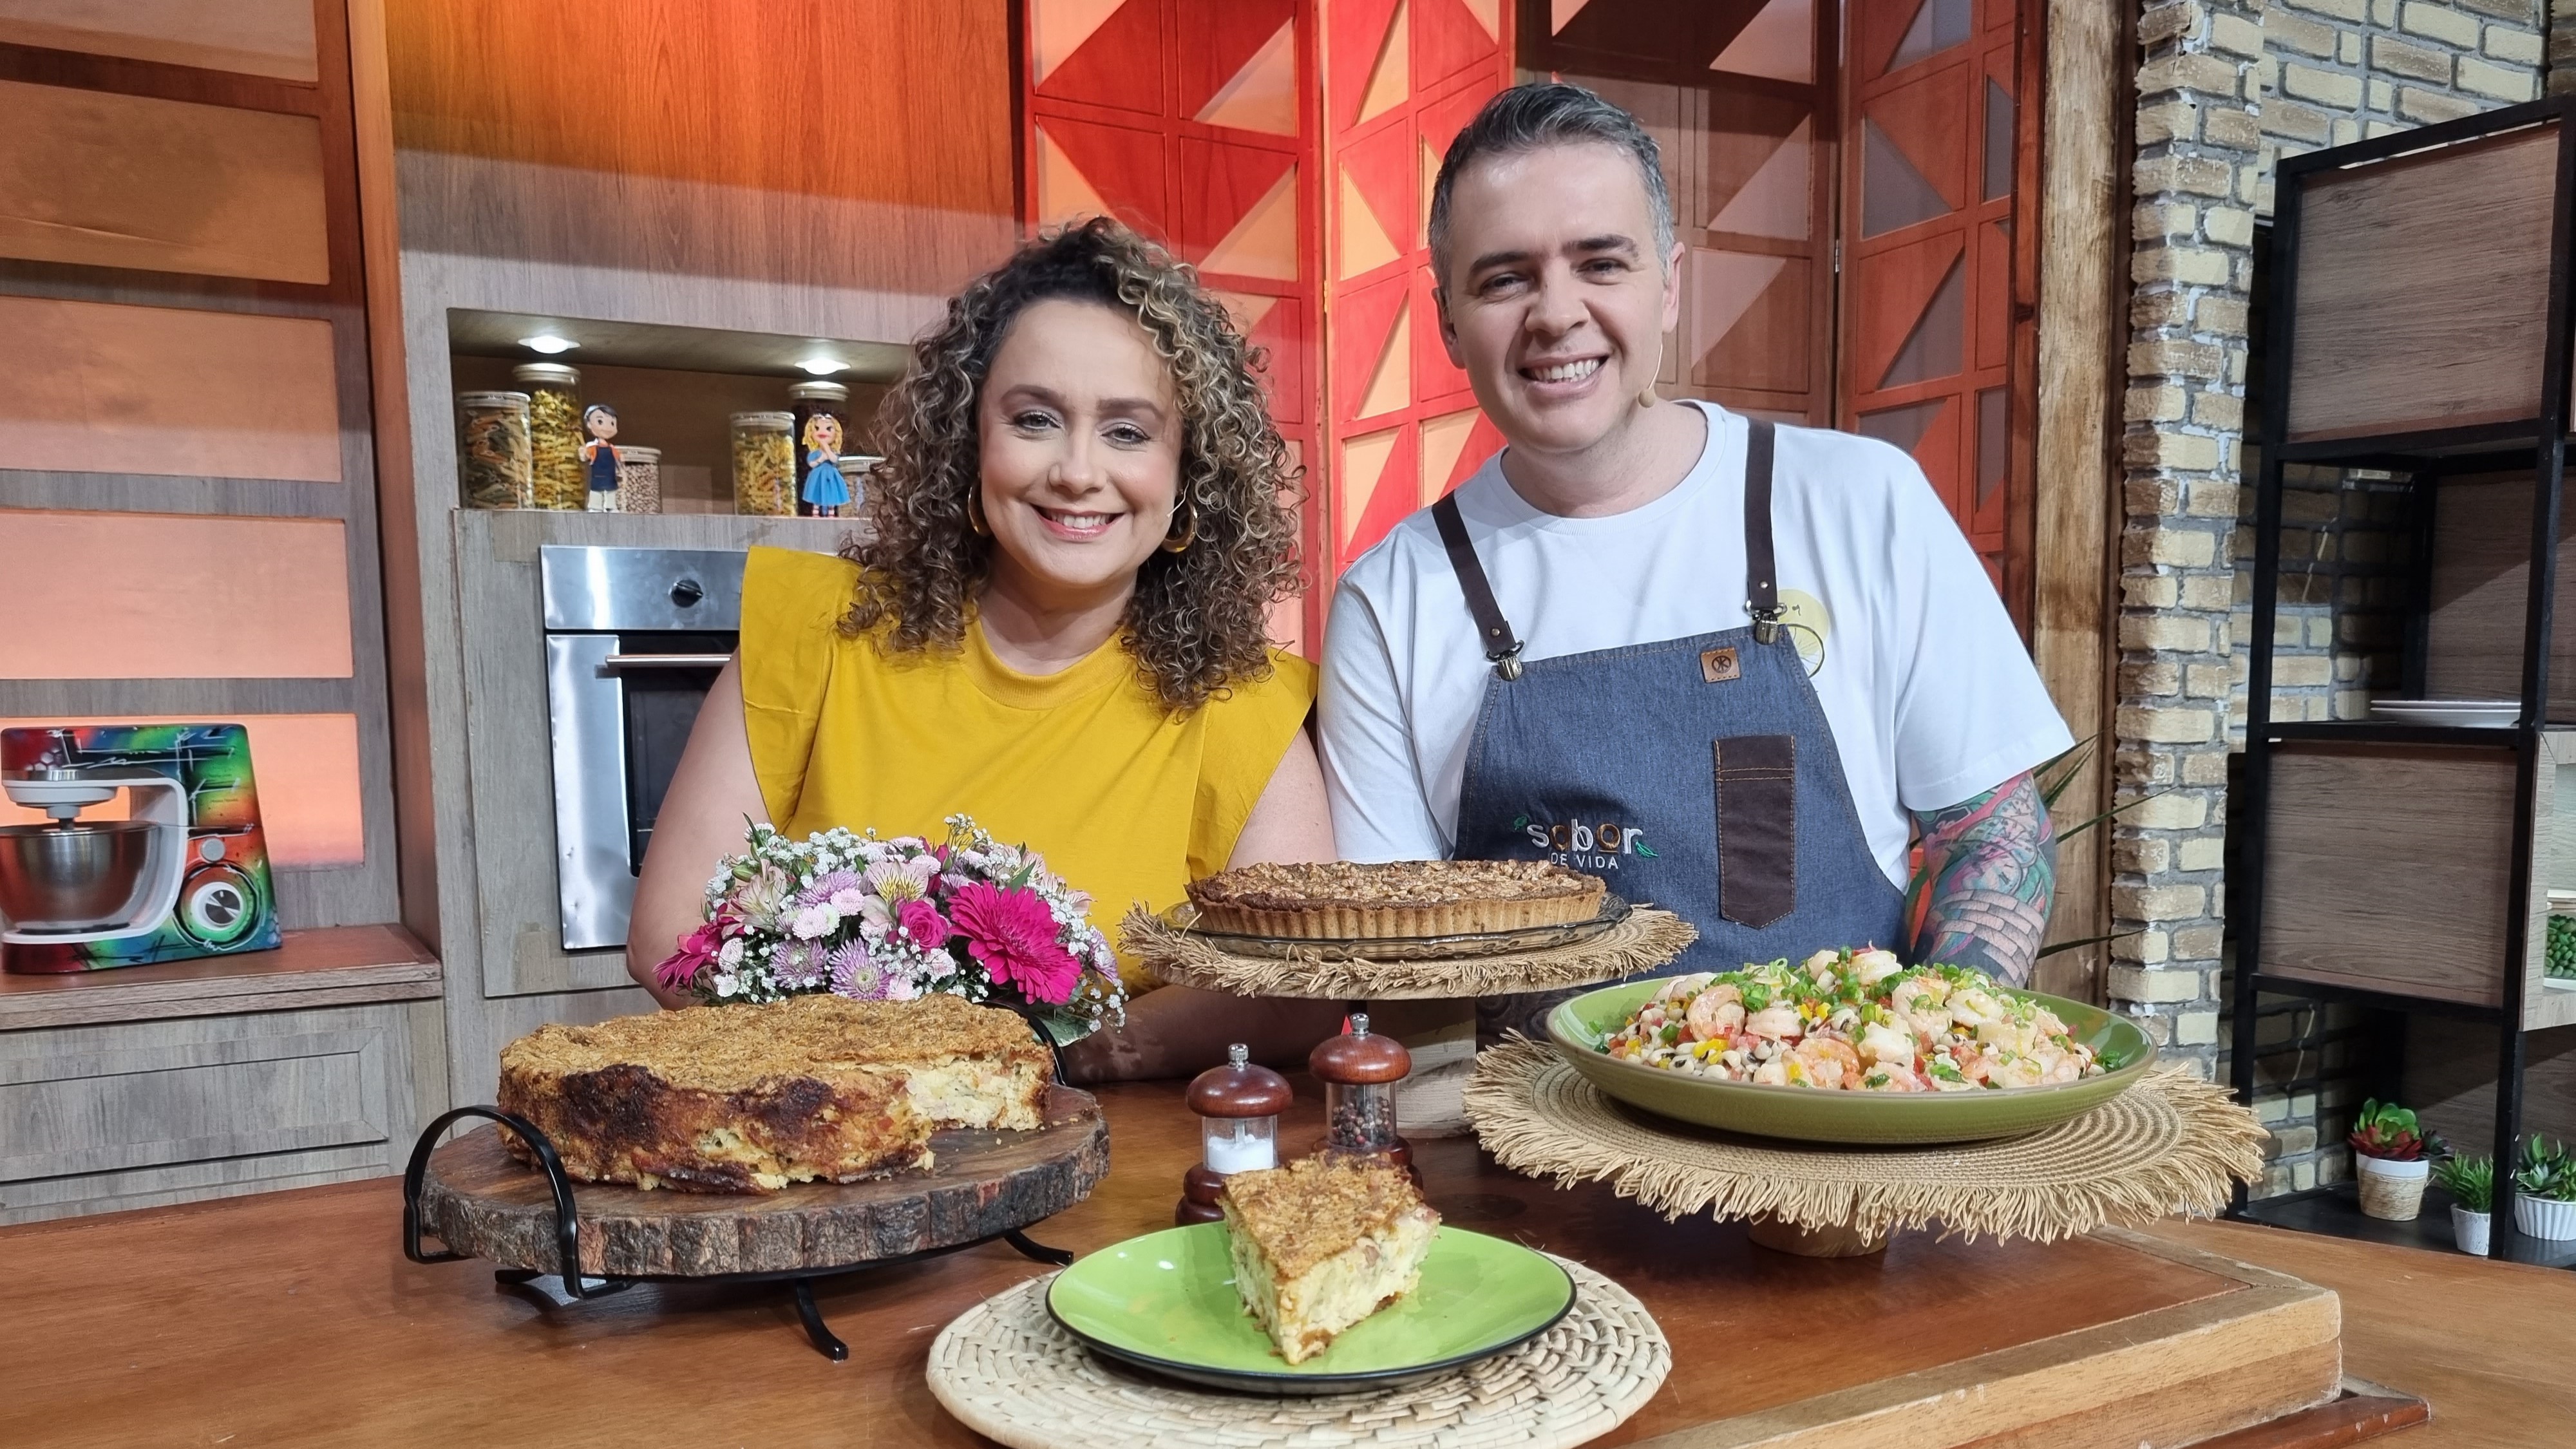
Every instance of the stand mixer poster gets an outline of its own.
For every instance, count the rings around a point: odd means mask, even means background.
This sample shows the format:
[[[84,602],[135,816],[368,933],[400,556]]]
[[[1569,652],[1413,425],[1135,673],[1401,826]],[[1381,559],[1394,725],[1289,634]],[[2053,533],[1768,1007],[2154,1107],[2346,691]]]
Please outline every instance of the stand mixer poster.
[[[281,940],[246,731],[240,724],[158,724],[0,729],[0,787],[15,804],[50,815],[47,823],[0,826],[0,965],[12,972],[70,972],[274,949]],[[91,814],[123,793],[126,819]]]

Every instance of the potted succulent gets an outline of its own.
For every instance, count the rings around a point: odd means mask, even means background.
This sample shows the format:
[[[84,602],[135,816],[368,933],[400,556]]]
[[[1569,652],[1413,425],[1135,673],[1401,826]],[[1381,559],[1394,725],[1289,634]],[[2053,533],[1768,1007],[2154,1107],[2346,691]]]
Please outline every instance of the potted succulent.
[[[2421,1129],[2414,1112],[2399,1106],[2366,1100],[2347,1140],[2356,1157],[2360,1205],[2367,1216],[2390,1221],[2411,1221],[2418,1216],[2432,1160],[2442,1154],[2438,1137]]]
[[[2484,1257],[2488,1252],[2494,1179],[2492,1158],[2448,1156],[2436,1161],[2431,1168],[2431,1180],[2455,1199],[2450,1209],[2457,1247],[2465,1253]]]
[[[2515,1208],[2516,1227],[2524,1234],[2539,1239],[2557,1241],[2576,1239],[2576,1154],[2571,1154],[2562,1143],[2551,1143],[2536,1134],[2525,1142],[2521,1164],[2511,1176],[2516,1191]]]

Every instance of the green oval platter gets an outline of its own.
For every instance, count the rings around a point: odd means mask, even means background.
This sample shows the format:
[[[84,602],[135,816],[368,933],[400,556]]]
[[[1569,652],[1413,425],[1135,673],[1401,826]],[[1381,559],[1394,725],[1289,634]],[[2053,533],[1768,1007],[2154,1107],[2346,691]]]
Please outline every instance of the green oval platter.
[[[1445,1226],[1438,1228],[1415,1290],[1339,1335],[1325,1351],[1292,1366],[1279,1356],[1236,1292],[1224,1226],[1209,1222],[1146,1234],[1090,1254],[1059,1274],[1046,1292],[1049,1313],[1066,1331],[1107,1357],[1197,1384],[1255,1393],[1304,1394],[1378,1388],[1444,1372],[1519,1345],[1552,1327],[1574,1304],[1574,1282],[1556,1262],[1517,1243]]]
[[[1598,1049],[1663,983],[1651,978],[1590,991],[1560,1004],[1547,1018],[1546,1029],[1559,1053],[1576,1071],[1617,1101],[1678,1121],[1753,1135],[1811,1142],[1866,1145],[1915,1145],[1983,1140],[2028,1133],[2068,1120],[2120,1094],[2140,1079],[2156,1059],[2156,1047],[2135,1023],[2094,1006],[2027,991],[2067,1024],[2074,1039],[2091,1046],[2111,1071],[2075,1082],[2013,1089],[1892,1094],[1719,1081],[1611,1058]]]

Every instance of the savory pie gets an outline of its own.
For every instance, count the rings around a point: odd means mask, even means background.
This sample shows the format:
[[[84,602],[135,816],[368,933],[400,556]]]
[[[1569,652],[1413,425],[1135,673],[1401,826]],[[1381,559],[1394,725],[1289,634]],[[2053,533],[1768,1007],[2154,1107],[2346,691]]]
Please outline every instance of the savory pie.
[[[1295,1161],[1286,1167],[1232,1174],[1219,1200],[1238,1292],[1284,1359],[1293,1365],[1325,1350],[1336,1336],[1414,1288],[1440,1220],[1405,1171],[1384,1158],[1327,1154]]]
[[[862,1002],[812,994],[770,1004],[702,1006],[613,1019],[594,1026],[546,1025],[503,1049],[498,1104],[543,1131],[573,1178],[707,1192],[768,1192],[798,1181],[846,1181],[932,1163],[931,1135],[945,1126],[1023,1130],[1042,1127],[1053,1058],[1019,1015],[941,994],[909,1002]],[[506,1130],[503,1140],[524,1161],[531,1150]]]
[[[1187,889],[1201,928],[1223,932],[1279,938],[1339,940],[1457,935],[1580,923],[1598,916],[1606,890],[1603,880],[1544,861],[1460,860],[1365,864],[1346,862],[1262,864],[1234,869],[1191,883]]]

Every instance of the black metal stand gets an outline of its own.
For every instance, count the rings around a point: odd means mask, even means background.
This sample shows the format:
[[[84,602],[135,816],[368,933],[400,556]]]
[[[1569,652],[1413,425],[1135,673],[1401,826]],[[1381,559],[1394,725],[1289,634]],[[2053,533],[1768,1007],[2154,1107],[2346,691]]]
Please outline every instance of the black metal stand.
[[[603,1297],[643,1283],[687,1283],[737,1286],[781,1282],[789,1284],[801,1323],[816,1350],[836,1363],[848,1359],[848,1346],[830,1331],[813,1296],[814,1282],[941,1256],[1000,1240],[1034,1261],[1060,1267],[1072,1264],[1075,1254],[1034,1241],[1018,1228],[980,1239],[828,1269],[695,1275],[643,1275],[586,1277],[580,1270],[579,1227],[572,1184],[554,1147],[541,1131],[521,1117],[484,1105],[453,1109],[433,1121],[417,1140],[403,1179],[403,1247],[407,1260],[424,1264],[458,1261],[469,1255],[442,1248],[435,1252],[423,1248],[420,1197],[429,1157],[447,1128],[463,1118],[480,1117],[502,1125],[528,1143],[548,1184],[554,1208],[559,1259],[553,1274],[530,1268],[499,1268],[494,1274],[497,1287],[519,1289],[550,1275],[559,1279],[566,1294],[575,1300]],[[537,1293],[537,1300],[552,1308],[552,1301]]]
[[[2531,939],[2537,777],[2551,720],[2551,667],[2563,490],[2569,447],[2571,332],[2576,332],[2576,99],[2553,98],[2292,158],[2278,165],[2269,283],[2260,468],[2257,478],[2243,798],[2233,809],[2245,828],[2240,864],[2227,888],[2239,949],[2231,997],[2233,1089],[2250,1108],[2257,1088],[2259,998],[2264,992],[2339,1001],[2410,1015],[2430,1012],[2471,1017],[2495,1029],[2497,1080],[2492,1142],[2494,1177],[2490,1257],[2527,1256],[2513,1221],[2513,1168],[2522,1133],[2527,980],[2538,951]],[[2496,134],[2541,122],[2558,124],[2541,386],[2530,417],[2423,431],[2290,442],[2289,428],[2302,202],[2309,179],[2428,148]],[[2326,742],[2428,745],[2510,752],[2514,796],[2501,979],[2495,1004],[2464,1005],[2407,993],[2326,984],[2274,975],[2264,946],[2264,881],[2275,747]],[[2526,466],[2534,474],[2516,724],[2497,728],[2271,721],[2270,705],[2282,538],[2285,463],[2374,469],[2406,474],[2414,490],[2416,552],[2406,650],[2408,692],[2424,690],[2434,515],[2445,478]],[[2240,1184],[2229,1212],[2326,1232],[2331,1218],[2257,1208]]]

